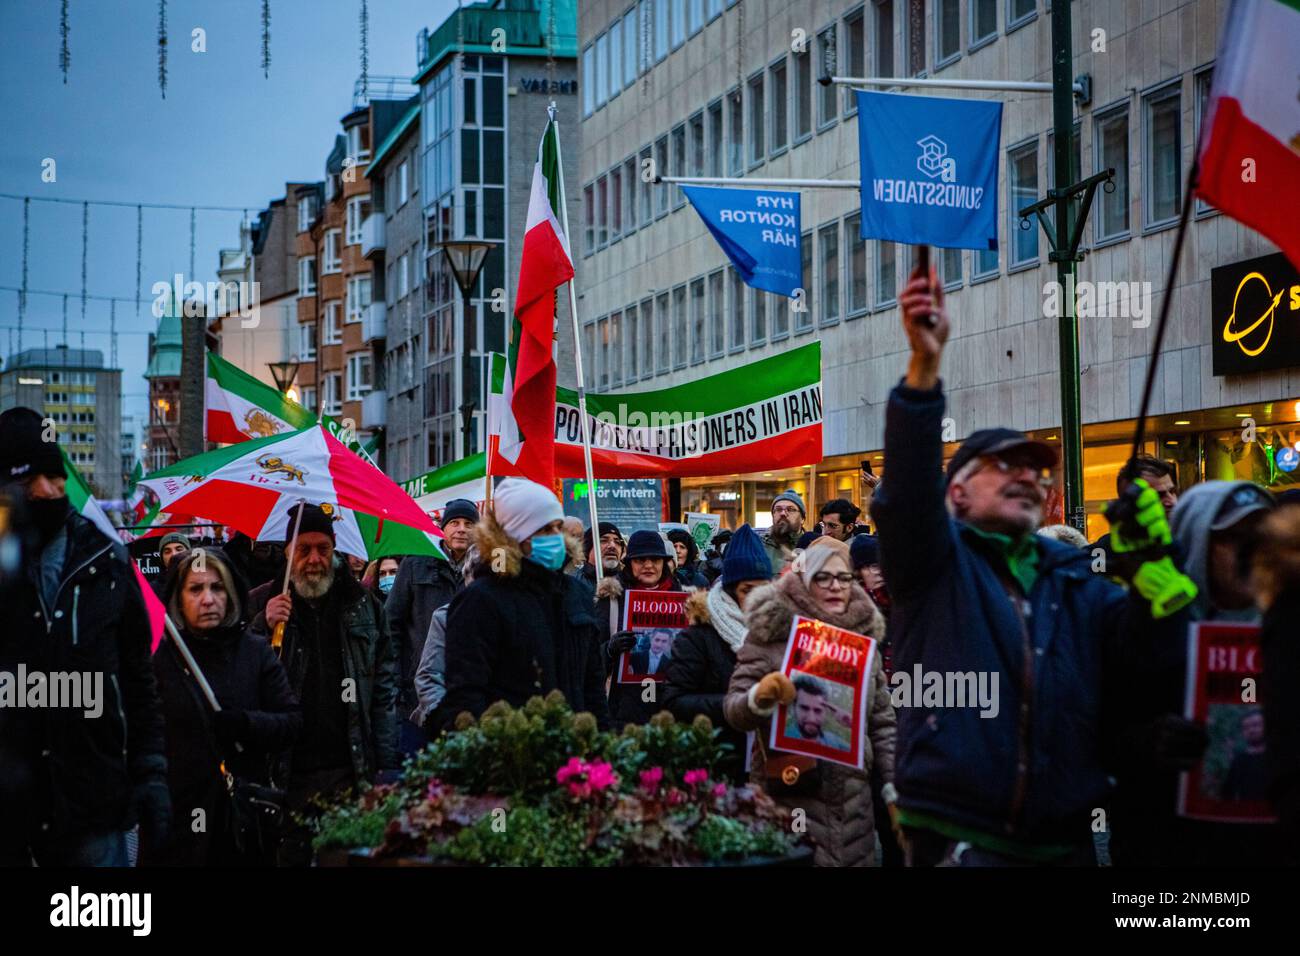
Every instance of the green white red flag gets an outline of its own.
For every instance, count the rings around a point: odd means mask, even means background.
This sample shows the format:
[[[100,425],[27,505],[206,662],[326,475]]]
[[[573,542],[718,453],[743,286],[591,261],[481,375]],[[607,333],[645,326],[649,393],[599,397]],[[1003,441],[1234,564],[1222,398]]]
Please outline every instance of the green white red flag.
[[[287,540],[291,535],[287,512],[300,501],[315,504],[330,512],[335,522],[336,548],[343,553],[371,559],[392,555],[423,554],[443,557],[439,544],[441,532],[415,502],[383,473],[341,444],[322,424],[299,431],[246,441],[185,459],[141,480],[159,497],[160,509],[169,513],[200,514],[244,533],[254,540]]]
[[[473,501],[482,513],[485,505],[486,481],[486,453],[479,453],[424,474],[403,483],[402,488],[433,521],[438,522],[447,503],[457,498]],[[494,358],[504,358],[498,354],[494,354]]]
[[[805,466],[823,459],[820,342],[813,343],[692,382],[648,392],[590,393],[586,395],[594,474],[596,478],[679,477],[722,475]],[[558,388],[552,429],[555,477],[585,477],[580,413],[576,391]],[[504,414],[503,361],[494,355],[488,431],[494,431]],[[490,441],[489,472],[494,475],[519,475],[510,461],[494,453]]]
[[[1235,0],[1228,14],[1224,40],[1215,68],[1200,150],[1197,194],[1231,217],[1247,225],[1277,244],[1293,263],[1300,269],[1300,124],[1300,92],[1296,75],[1300,65],[1300,0]]]
[[[555,338],[556,290],[575,275],[568,243],[556,212],[563,206],[562,172],[560,168],[558,134],[553,118],[547,123],[535,163],[522,249],[520,271],[504,388],[505,404],[495,453],[512,468],[511,474],[522,475],[550,488],[554,478],[554,428],[556,387]]]

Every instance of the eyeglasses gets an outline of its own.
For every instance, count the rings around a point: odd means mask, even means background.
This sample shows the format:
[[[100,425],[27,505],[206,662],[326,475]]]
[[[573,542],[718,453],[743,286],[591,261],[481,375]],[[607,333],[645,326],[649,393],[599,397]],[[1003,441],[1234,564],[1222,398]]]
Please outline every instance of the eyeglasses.
[[[1027,469],[1034,471],[1039,484],[1045,486],[1052,484],[1051,469],[1042,468],[1027,460],[1010,460],[998,455],[982,455],[978,457],[982,463],[982,467],[992,466],[1002,474],[1009,474]]]
[[[829,588],[834,581],[844,588],[849,588],[852,584],[854,580],[854,576],[848,572],[836,574],[828,572],[821,572],[813,576],[813,583],[820,587]]]
[[[771,509],[771,514],[775,516],[778,515],[795,515],[799,513],[798,508],[794,506],[780,506]]]

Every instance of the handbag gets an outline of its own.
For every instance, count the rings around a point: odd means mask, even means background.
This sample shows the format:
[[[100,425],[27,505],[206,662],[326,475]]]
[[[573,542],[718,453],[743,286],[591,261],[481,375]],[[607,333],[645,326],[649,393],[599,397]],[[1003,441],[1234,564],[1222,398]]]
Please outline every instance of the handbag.
[[[286,792],[281,789],[239,778],[225,770],[224,761],[222,767],[229,805],[228,838],[235,854],[247,863],[271,863],[283,833],[286,816],[285,808]]]

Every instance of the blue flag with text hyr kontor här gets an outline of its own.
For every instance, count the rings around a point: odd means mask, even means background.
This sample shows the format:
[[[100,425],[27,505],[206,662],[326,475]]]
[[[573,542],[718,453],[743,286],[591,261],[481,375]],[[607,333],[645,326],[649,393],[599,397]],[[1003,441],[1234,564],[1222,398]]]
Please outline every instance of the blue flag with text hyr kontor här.
[[[797,192],[715,187],[683,186],[682,189],[745,283],[755,288],[790,297],[802,286],[800,212],[800,197]]]
[[[863,238],[942,247],[997,251],[997,180],[1002,104],[997,102],[863,91],[857,91],[862,205],[861,232]]]

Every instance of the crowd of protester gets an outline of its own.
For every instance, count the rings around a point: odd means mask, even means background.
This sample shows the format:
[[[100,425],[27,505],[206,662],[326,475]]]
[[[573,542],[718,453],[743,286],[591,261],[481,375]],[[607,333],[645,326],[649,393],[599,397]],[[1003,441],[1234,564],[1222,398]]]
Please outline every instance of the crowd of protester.
[[[21,484],[33,544],[22,576],[4,582],[0,670],[102,670],[111,714],[100,721],[57,710],[0,710],[0,862],[9,865],[307,865],[310,834],[294,820],[317,801],[394,777],[406,756],[499,699],[515,706],[556,689],[605,729],[646,722],[661,709],[683,722],[707,715],[724,753],[719,773],[763,788],[780,806],[803,813],[818,866],[1300,864],[1300,652],[1300,503],[1247,482],[1208,481],[1181,487],[1169,462],[1138,454],[1117,475],[1116,496],[1133,504],[1096,543],[1071,526],[1043,524],[1055,448],[1006,427],[973,432],[944,464],[942,358],[950,326],[938,286],[916,274],[900,297],[911,359],[885,410],[886,478],[871,481],[869,515],[843,497],[822,503],[813,522],[796,490],[776,494],[765,528],[718,529],[703,554],[691,533],[599,524],[595,533],[564,513],[552,490],[519,478],[500,481],[486,514],[466,499],[448,501],[439,514],[442,555],[364,560],[337,552],[332,518],[315,505],[298,505],[293,549],[237,535],[223,546],[197,545],[179,531],[159,538],[156,589],[189,653],[168,639],[151,655],[146,611],[124,546],[109,541],[69,505],[58,451],[40,440],[37,413],[19,409],[0,414],[0,481]],[[1260,708],[1247,715],[1247,756],[1234,766],[1232,787],[1270,800],[1278,823],[1249,825],[1188,820],[1174,813],[1179,776],[1204,756],[1207,728],[1184,716],[1189,622],[1240,621],[1261,624]],[[819,691],[782,671],[784,649],[797,614],[875,638],[860,769],[767,747],[773,713]],[[960,706],[895,706],[891,678],[915,670],[992,674],[1002,695],[995,715]],[[646,648],[622,623],[631,590],[686,593],[686,629]],[[636,670],[663,676],[649,695],[615,673],[625,655],[639,655]]]

